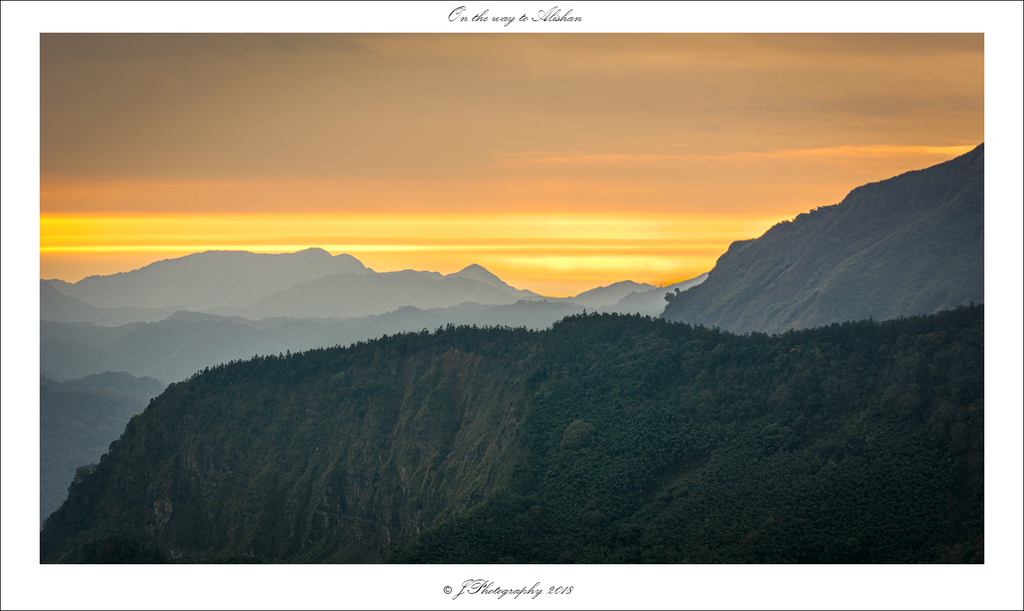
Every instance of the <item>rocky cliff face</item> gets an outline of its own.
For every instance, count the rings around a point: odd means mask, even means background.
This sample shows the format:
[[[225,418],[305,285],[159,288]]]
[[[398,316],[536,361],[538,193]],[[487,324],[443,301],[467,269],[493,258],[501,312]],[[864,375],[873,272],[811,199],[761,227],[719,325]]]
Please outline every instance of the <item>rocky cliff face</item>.
[[[448,519],[481,500],[507,479],[512,463],[507,450],[515,431],[522,389],[515,386],[515,363],[453,349],[433,349],[404,358],[395,357],[407,344],[384,341],[371,348],[331,352],[336,356],[309,369],[311,355],[263,358],[214,369],[170,387],[145,413],[128,424],[123,440],[115,442],[90,481],[48,529],[86,516],[77,511],[112,515],[111,530],[141,534],[176,558],[211,560],[380,561],[385,552],[402,545],[439,520]],[[86,508],[82,495],[97,501]]]

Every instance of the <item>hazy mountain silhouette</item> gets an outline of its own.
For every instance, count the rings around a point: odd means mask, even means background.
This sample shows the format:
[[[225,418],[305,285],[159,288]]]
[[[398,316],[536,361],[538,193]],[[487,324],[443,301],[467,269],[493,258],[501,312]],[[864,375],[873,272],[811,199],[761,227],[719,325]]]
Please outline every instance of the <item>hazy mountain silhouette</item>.
[[[51,284],[52,281],[40,280],[40,319],[46,321],[91,323],[108,326],[117,326],[132,322],[152,322],[164,319],[182,307],[176,306],[157,308],[129,307],[124,306],[107,308],[94,306],[63,293]]]
[[[423,309],[405,306],[384,314],[351,319],[293,318],[277,317],[254,321],[240,317],[227,317],[189,312],[178,312],[164,320],[149,324],[135,323],[112,327],[75,323],[41,322],[40,370],[51,379],[66,380],[110,370],[126,371],[137,376],[149,376],[172,381],[181,380],[202,368],[258,355],[278,354],[364,341],[385,335],[439,328],[449,324],[524,327],[541,330],[565,316],[581,312],[584,308],[570,302],[541,300],[491,306],[469,303],[449,308]]]
[[[567,298],[567,300],[589,308],[598,308],[614,306],[625,297],[634,292],[644,292],[654,289],[654,285],[634,282],[626,280],[614,283],[610,285],[599,287],[585,291],[573,297]]]
[[[540,330],[565,317],[585,310],[626,312],[657,316],[664,304],[664,293],[698,284],[701,277],[664,288],[648,288],[645,284],[622,282],[562,299],[546,298],[529,291],[515,289],[481,266],[475,264],[448,276],[433,272],[406,272],[342,274],[305,281],[244,308],[221,308],[244,315],[224,316],[197,312],[125,307],[99,308],[63,294],[46,281],[41,281],[42,308],[40,370],[52,379],[65,380],[111,370],[173,381],[182,379],[202,368],[255,355],[276,354],[368,340],[388,334],[438,328],[450,324],[524,327]],[[134,322],[117,325],[122,320]]]
[[[134,323],[110,329],[107,333],[82,325],[49,322],[42,325],[40,371],[54,379],[73,379],[108,370],[125,371],[136,376],[151,376],[159,379],[175,381],[191,374],[201,367],[268,351],[261,351],[260,332],[251,326],[221,317],[211,320],[182,320],[176,314],[164,320],[153,323]]]
[[[672,300],[662,314],[667,320],[715,326],[738,332],[754,331],[779,332],[871,317],[881,320],[948,309],[971,302],[984,302],[984,146],[980,145],[968,154],[932,167],[854,189],[840,204],[820,208],[775,226],[758,239],[734,242],[709,274],[707,281]]]
[[[667,292],[674,294],[676,290],[685,291],[704,282],[709,274],[705,273],[692,279],[662,287],[650,289],[650,290],[633,292],[625,296],[614,305],[598,309],[603,312],[612,312],[624,314],[636,314],[648,316],[658,316],[664,311],[666,302],[665,296]]]
[[[40,314],[43,321],[119,326],[133,322],[158,322],[179,311],[202,312],[224,316],[240,316],[251,321],[266,318],[357,318],[379,315],[405,307],[428,310],[475,303],[487,306],[516,304],[519,300],[568,303],[565,313],[577,312],[576,306],[601,311],[658,315],[662,310],[663,291],[696,285],[695,280],[660,288],[647,284],[625,281],[585,291],[574,297],[554,298],[513,287],[477,263],[449,275],[426,271],[374,272],[349,255],[332,256],[320,249],[310,249],[286,255],[259,255],[247,252],[210,251],[155,263],[138,270],[107,276],[92,276],[74,284],[58,280],[40,280]],[[344,273],[325,273],[337,268],[357,270]]]
[[[318,247],[294,253],[280,254],[260,254],[242,251],[208,251],[156,262],[136,270],[104,276],[91,276],[74,283],[52,280],[52,284],[61,292],[93,306],[106,307],[128,306],[133,307],[162,308],[171,306],[197,311],[213,308],[246,306],[297,283],[333,274],[367,272],[361,262],[346,253],[333,256]]]
[[[497,276],[478,264],[472,264],[458,272],[447,275],[448,278],[457,277],[461,277],[466,278],[492,286],[502,291],[521,299],[545,299],[545,297],[531,291],[516,289],[503,281]]]
[[[414,306],[422,309],[451,307],[468,301],[488,305],[515,303],[519,297],[494,285],[458,275],[444,276],[435,272],[406,270],[396,272],[361,274],[342,274],[324,277],[297,284],[239,310],[237,314],[255,320],[268,317],[323,318],[345,318],[375,315],[405,306]]]

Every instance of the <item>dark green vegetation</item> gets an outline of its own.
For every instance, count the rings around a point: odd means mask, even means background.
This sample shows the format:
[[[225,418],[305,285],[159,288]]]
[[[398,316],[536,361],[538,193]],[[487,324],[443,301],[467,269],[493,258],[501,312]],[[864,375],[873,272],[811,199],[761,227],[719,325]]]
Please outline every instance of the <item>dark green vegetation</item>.
[[[90,541],[82,546],[78,561],[84,564],[145,564],[168,563],[168,560],[153,543],[143,548],[134,540],[113,536],[103,539]]]
[[[86,561],[112,541],[129,552],[151,549],[175,561],[355,562],[969,562],[983,559],[983,309],[973,307],[881,323],[862,321],[775,336],[746,336],[631,316],[577,314],[544,331],[461,327],[393,336],[348,347],[228,363],[171,386],[129,425],[95,470],[76,479],[66,503],[48,519],[41,534],[42,561]]]
[[[125,424],[131,417],[143,411],[150,399],[161,393],[166,385],[153,378],[137,378],[125,373],[107,372],[60,384],[41,376],[40,393],[40,522],[57,509],[67,496],[68,487],[76,473],[77,468],[97,463],[112,441],[116,440],[124,430]]]
[[[946,163],[854,189],[840,204],[820,208],[773,227],[759,239],[735,242],[719,260],[706,282],[670,300],[662,316],[669,320],[717,327],[736,332],[758,331],[772,333],[869,318],[877,320],[928,313],[984,300],[984,146]]]

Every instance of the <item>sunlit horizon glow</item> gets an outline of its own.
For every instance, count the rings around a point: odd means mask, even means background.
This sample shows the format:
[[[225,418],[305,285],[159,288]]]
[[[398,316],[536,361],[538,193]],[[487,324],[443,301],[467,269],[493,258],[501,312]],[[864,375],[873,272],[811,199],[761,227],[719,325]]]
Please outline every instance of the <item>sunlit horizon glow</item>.
[[[549,215],[537,214],[447,215],[181,215],[145,216],[41,215],[41,259],[57,268],[66,261],[75,261],[85,255],[112,255],[137,261],[133,269],[155,261],[210,250],[238,250],[265,253],[289,253],[316,246],[334,254],[349,253],[377,272],[411,269],[453,273],[474,262],[514,285],[557,298],[572,295],[605,283],[608,272],[659,286],[690,279],[710,269],[721,252],[735,239],[756,238],[781,219],[769,219],[699,215],[647,216],[619,214],[571,214]],[[428,257],[431,268],[418,264],[423,256]],[[60,280],[76,281],[82,278],[65,274]]]
[[[314,247],[354,256],[376,272],[412,269],[452,273],[476,262],[515,287],[561,297],[626,279],[663,286],[710,271],[732,241],[756,238],[774,224],[812,209],[838,203],[853,188],[960,156],[983,142],[984,39],[981,34],[779,35],[154,35],[44,34],[41,38],[40,276],[68,281],[135,269],[153,262],[209,249],[280,253]]]

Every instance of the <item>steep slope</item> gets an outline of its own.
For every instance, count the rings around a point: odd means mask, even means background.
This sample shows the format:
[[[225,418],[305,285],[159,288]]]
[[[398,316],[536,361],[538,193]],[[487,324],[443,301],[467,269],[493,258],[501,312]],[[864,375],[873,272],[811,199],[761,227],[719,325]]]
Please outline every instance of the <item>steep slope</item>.
[[[937,311],[984,300],[984,149],[982,144],[970,153],[939,165],[854,189],[839,205],[820,208],[775,226],[756,240],[734,242],[710,272],[707,281],[672,300],[662,314],[668,320],[707,325],[738,332],[756,331],[775,332],[871,317],[879,320]]]
[[[519,299],[530,300],[544,299],[544,297],[531,291],[516,289],[503,281],[485,268],[477,264],[472,264],[456,273],[449,274],[445,277],[462,277],[492,286]]]
[[[775,336],[742,336],[633,316],[571,316],[545,332],[450,326],[436,333],[403,334],[353,346],[230,363],[172,385],[130,424],[93,472],[82,474],[40,535],[43,561],[83,561],[102,541],[119,541],[181,561],[313,562],[394,560],[416,562],[963,562],[983,559],[984,319],[980,306],[896,321],[851,323]]]
[[[209,251],[157,262],[136,270],[105,276],[90,276],[74,284],[52,279],[53,285],[63,293],[93,306],[106,307],[128,306],[133,307],[160,308],[174,306],[195,311],[213,308],[245,306],[297,283],[333,274],[366,272],[366,268],[356,258],[343,254],[333,256],[318,247],[298,252],[283,254],[261,254],[239,251]]]
[[[65,498],[77,468],[99,462],[100,456],[106,452],[110,443],[119,437],[129,419],[142,411],[151,399],[161,393],[166,385],[153,378],[137,378],[124,373],[108,372],[59,384],[42,376],[40,384],[40,522],[58,508]]]
[[[209,550],[208,541],[224,541],[207,560],[250,556],[313,561],[374,561],[439,517],[455,515],[483,499],[507,478],[514,461],[508,452],[523,391],[514,367],[498,367],[484,354],[465,353],[441,341],[398,361],[389,356],[412,346],[385,342],[385,356],[377,348],[330,352],[344,359],[331,365],[334,373],[326,377],[297,366],[299,357],[257,359],[248,363],[264,365],[246,373],[246,398],[229,399],[229,394],[241,389],[234,374],[223,367],[171,388],[161,400],[177,414],[129,422],[129,437],[142,433],[149,441],[129,452],[164,474],[144,485],[141,471],[122,483],[157,493],[160,515],[174,516],[172,555],[183,553],[194,559],[197,544]],[[185,481],[149,460],[163,454],[199,477]],[[200,379],[213,383],[210,394],[195,404],[190,399]],[[299,398],[327,393],[341,402],[334,406]],[[246,524],[234,537],[224,519]],[[217,514],[212,520],[198,517],[201,506]],[[171,490],[156,481],[166,476],[175,480]],[[116,454],[134,443],[117,443],[110,450]],[[113,509],[111,520],[134,519]],[[72,503],[62,515],[75,515],[81,508]],[[114,502],[125,509],[134,499]],[[163,413],[166,408],[155,407],[149,413]],[[53,529],[64,518],[52,518]],[[512,365],[507,356],[496,362]],[[287,499],[293,492],[304,500]]]

